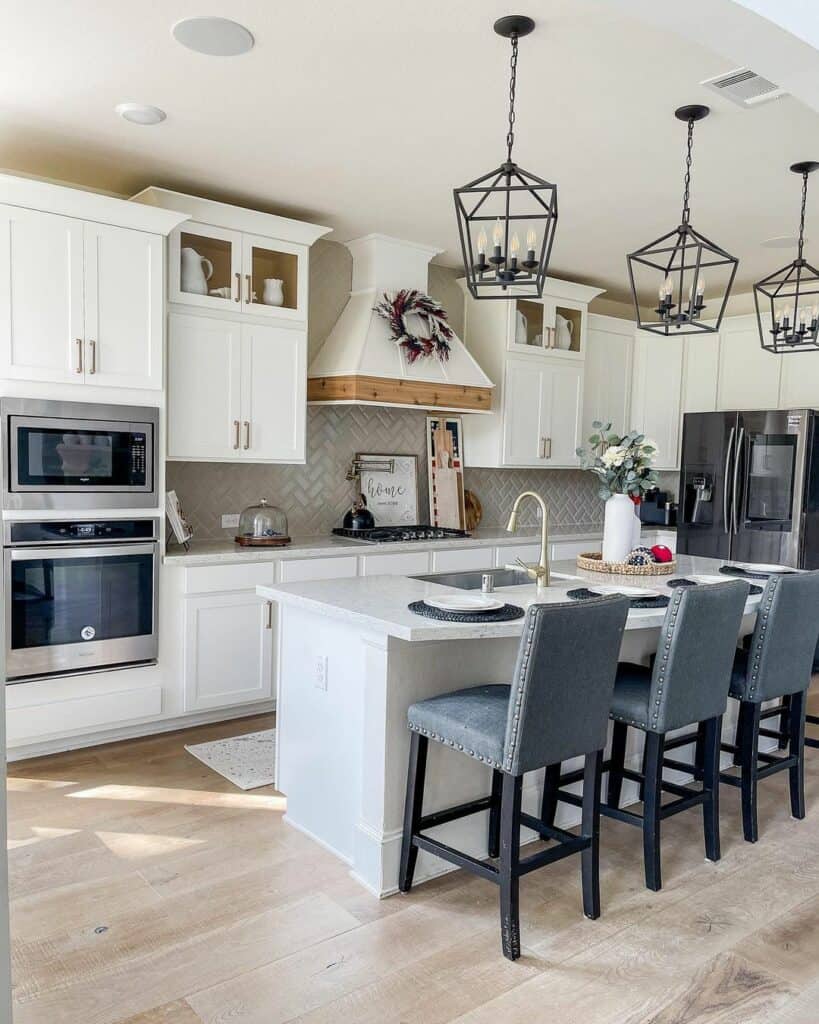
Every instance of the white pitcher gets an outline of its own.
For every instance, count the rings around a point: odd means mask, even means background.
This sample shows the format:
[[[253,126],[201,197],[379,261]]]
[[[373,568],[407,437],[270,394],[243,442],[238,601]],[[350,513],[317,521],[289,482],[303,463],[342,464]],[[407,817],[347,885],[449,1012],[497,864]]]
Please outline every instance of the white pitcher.
[[[209,260],[203,257],[193,248],[187,247],[181,250],[180,258],[181,262],[181,290],[185,292],[206,295],[208,291],[208,283],[213,273],[213,265]]]
[[[264,280],[262,300],[264,304],[271,306],[282,306],[284,302],[283,280],[271,278]]]
[[[559,314],[555,314],[556,332],[556,338],[555,345],[558,350],[569,350],[572,344],[573,322]]]

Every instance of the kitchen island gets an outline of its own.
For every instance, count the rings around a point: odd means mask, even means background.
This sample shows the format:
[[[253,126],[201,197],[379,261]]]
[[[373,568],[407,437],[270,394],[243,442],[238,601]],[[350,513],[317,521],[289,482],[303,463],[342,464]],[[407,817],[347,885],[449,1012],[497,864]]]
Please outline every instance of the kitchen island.
[[[406,709],[414,702],[464,686],[510,681],[524,619],[500,623],[461,624],[433,620],[410,613],[407,604],[431,596],[462,592],[433,582],[398,575],[258,586],[259,596],[278,604],[278,723],[277,786],[287,797],[287,821],[349,863],[354,877],[379,897],[396,892],[409,738]],[[723,563],[712,559],[681,556],[674,577],[614,577],[577,570],[573,562],[555,563],[551,587],[539,592],[532,583],[504,588],[497,595],[524,608],[535,601],[553,603],[567,600],[566,591],[593,582],[620,582],[670,594],[666,581],[687,574],[715,574]],[[425,812],[487,795],[490,785],[490,769],[438,744],[430,745]],[[633,609],[629,614],[620,659],[646,663],[655,649],[665,609]],[[479,814],[442,825],[430,833],[475,856],[486,856],[487,815]],[[537,814],[543,772],[533,772],[524,781],[524,810]],[[416,876],[418,882],[453,868],[440,860],[420,854]],[[752,631],[759,596],[749,596],[741,634]],[[567,828],[577,823],[577,809],[562,804],[556,824]],[[626,754],[632,766],[638,767],[642,747],[634,746]],[[636,786],[624,786],[623,803],[636,801]],[[726,734],[734,728],[733,707],[725,719]]]

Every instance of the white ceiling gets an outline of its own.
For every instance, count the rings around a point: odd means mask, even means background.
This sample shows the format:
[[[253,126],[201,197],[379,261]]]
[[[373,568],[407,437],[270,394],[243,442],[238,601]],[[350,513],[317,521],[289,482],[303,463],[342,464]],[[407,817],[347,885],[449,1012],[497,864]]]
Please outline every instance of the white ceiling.
[[[507,0],[361,0],[355,4],[323,0],[230,0],[148,0],[138,4],[107,0],[28,0],[5,5],[0,43],[0,166],[130,194],[151,183],[204,194],[331,225],[338,240],[378,231],[441,247],[445,263],[459,263],[451,189],[497,166],[504,156],[509,44],[492,33],[492,20],[512,10]],[[763,239],[796,231],[800,182],[786,171],[792,161],[819,157],[819,115],[791,97],[747,112],[702,90],[696,83],[733,67],[726,59],[672,32],[680,7],[671,3],[665,28],[628,20],[607,0],[539,0],[521,8],[538,19],[538,30],[520,43],[516,157],[521,165],[559,184],[560,217],[551,268],[555,274],[606,286],[614,298],[625,294],[625,253],[675,225],[679,215],[685,127],[672,116],[676,105],[709,102],[714,113],[696,131],[692,203],[693,226],[740,257],[739,291],[789,256],[759,247]],[[206,14],[228,16],[245,24],[256,37],[256,47],[245,56],[219,59],[191,53],[171,39],[171,25],[180,18]],[[168,120],[152,129],[120,121],[112,109],[123,100],[154,104],[167,110]],[[819,242],[819,179],[809,214],[809,233]]]

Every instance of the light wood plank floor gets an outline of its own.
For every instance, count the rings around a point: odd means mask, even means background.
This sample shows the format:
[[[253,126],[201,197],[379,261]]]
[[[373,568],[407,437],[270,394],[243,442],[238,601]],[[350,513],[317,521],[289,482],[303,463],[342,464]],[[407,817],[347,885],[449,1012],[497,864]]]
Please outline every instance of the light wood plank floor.
[[[643,888],[639,831],[603,820],[603,918],[593,923],[581,917],[578,862],[575,857],[524,878],[521,892],[524,957],[514,965],[501,957],[496,888],[460,872],[379,903],[348,877],[344,865],[281,821],[285,800],[271,788],[242,793],[183,751],[184,744],[265,728],[273,720],[260,717],[13,764],[9,771],[10,843],[15,1024],[272,1024],[296,1020],[305,1024],[532,1024],[546,1019],[575,1024],[815,1024],[819,1019],[819,750],[808,751],[808,819],[790,820],[784,775],[761,785],[761,840],[754,848],[740,839],[737,791],[723,786],[723,860],[716,866],[703,860],[700,814],[690,811],[664,823],[664,891],[654,895]]]

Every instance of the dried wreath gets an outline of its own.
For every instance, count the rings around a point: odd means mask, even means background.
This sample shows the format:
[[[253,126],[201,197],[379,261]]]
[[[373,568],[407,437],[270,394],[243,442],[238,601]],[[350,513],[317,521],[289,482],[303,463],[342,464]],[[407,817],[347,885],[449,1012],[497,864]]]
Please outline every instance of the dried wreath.
[[[434,353],[442,361],[447,361],[450,353],[449,342],[455,334],[447,321],[447,313],[439,303],[428,295],[414,289],[410,290],[403,289],[393,293],[385,292],[381,300],[373,307],[374,312],[388,321],[393,338],[406,352],[408,361],[411,365],[419,358],[426,358]],[[413,334],[407,328],[406,317],[412,314],[418,316],[428,330],[428,336],[420,337]]]

